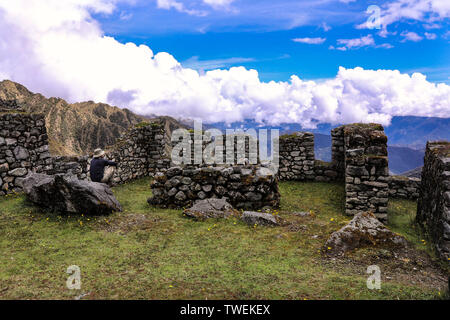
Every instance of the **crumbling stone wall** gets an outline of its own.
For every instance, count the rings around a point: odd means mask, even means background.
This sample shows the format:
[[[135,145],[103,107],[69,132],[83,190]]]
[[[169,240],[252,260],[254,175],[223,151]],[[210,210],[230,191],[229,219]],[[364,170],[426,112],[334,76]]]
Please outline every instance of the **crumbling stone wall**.
[[[118,167],[112,180],[116,183],[123,183],[138,178],[154,174],[159,171],[164,171],[169,167],[170,161],[166,155],[164,127],[162,123],[150,123],[152,124],[140,125],[131,129],[117,141],[115,145],[107,149],[106,154],[107,158],[118,163]]]
[[[340,127],[335,131],[340,133],[335,137],[343,135],[344,139],[344,144],[343,148],[345,153],[344,161],[345,173],[346,209],[345,213],[352,216],[360,212],[370,211],[374,213],[380,221],[387,222],[387,211],[389,192],[389,174],[387,152],[387,138],[381,125],[377,124],[353,124]],[[338,153],[337,149],[334,154],[336,160],[340,162],[342,158]],[[340,144],[338,150],[342,150]]]
[[[30,171],[39,172],[43,172],[48,169],[52,169],[52,160],[48,148],[48,139],[43,116],[38,114],[10,113],[0,113],[0,196],[9,193],[21,191],[21,184],[23,179]]]
[[[295,132],[295,133],[281,136],[279,141],[280,161],[279,176],[280,180],[309,181],[327,182],[335,180],[339,178],[339,173],[336,168],[335,164],[318,160],[315,160],[314,143],[314,134],[307,132]]]
[[[289,180],[300,181],[309,180],[311,181],[315,179],[314,164],[315,166],[314,141],[314,134],[307,132],[296,132],[292,134],[280,136],[279,141],[279,153],[280,157],[279,170],[279,174],[280,180]]]
[[[45,170],[47,174],[52,174],[69,173],[75,174],[78,178],[82,180],[86,180],[90,177],[88,176],[89,172],[89,166],[90,160],[89,156],[56,156],[52,158],[53,169]]]
[[[250,209],[255,210],[260,209],[266,206],[273,207],[278,207],[280,200],[280,196],[278,188],[278,178],[272,171],[265,167],[257,165],[250,166],[197,167],[173,167],[167,170],[166,173],[157,173],[154,180],[151,185],[153,197],[148,200],[149,204],[165,207],[179,208],[192,205],[195,200],[209,198],[227,198],[228,202],[238,209]]]
[[[420,188],[420,196],[419,196],[416,220],[429,235],[439,256],[448,262],[450,258],[450,142],[442,141],[436,142],[427,142],[426,151],[424,161],[424,166],[422,172],[422,182]]]
[[[201,148],[202,156],[201,160],[203,165],[207,162],[204,154],[207,154],[211,163],[208,164],[215,166],[217,164],[226,164],[228,160],[226,159],[232,159],[233,163],[231,164],[248,164],[254,160],[255,164],[259,163],[259,142],[257,138],[246,134],[241,133],[231,134],[228,136],[223,135],[212,137],[207,132],[203,132],[201,137],[202,141]],[[182,165],[190,165],[201,166],[195,163],[195,155],[196,149],[195,140],[195,133],[191,131],[188,138],[190,153],[190,162],[184,159]],[[180,137],[171,142],[173,152],[178,155],[179,159],[182,159],[185,154],[189,152],[189,150],[182,149],[180,144],[183,140],[183,137]],[[211,141],[217,141],[216,147],[211,150],[207,149],[209,144],[212,146]],[[175,166],[178,165],[172,162],[171,166]],[[221,163],[217,162],[221,157]],[[222,148],[219,147],[220,143],[222,144]],[[221,149],[222,157],[219,156],[220,154]]]
[[[419,196],[420,187],[421,179],[402,176],[394,175],[396,176],[390,176],[388,181],[389,187],[389,198],[400,198],[413,200],[417,200]]]
[[[343,180],[345,177],[345,153],[344,130],[344,125],[336,128],[331,131],[332,143],[332,162],[337,173],[337,179]]]

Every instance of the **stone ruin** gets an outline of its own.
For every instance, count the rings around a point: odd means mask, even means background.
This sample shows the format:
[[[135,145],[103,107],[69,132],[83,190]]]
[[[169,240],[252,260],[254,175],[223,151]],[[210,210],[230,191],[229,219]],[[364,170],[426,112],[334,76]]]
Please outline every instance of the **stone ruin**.
[[[440,256],[448,259],[450,250],[450,215],[449,211],[450,195],[448,142],[428,142],[422,180],[398,176],[389,176],[387,153],[387,138],[381,125],[373,124],[354,124],[341,126],[332,130],[332,162],[316,161],[314,154],[314,134],[306,132],[298,132],[279,137],[280,165],[278,175],[269,175],[265,164],[248,165],[248,160],[252,155],[249,145],[258,141],[247,136],[244,145],[235,138],[225,143],[224,162],[228,153],[240,165],[228,166],[201,166],[191,163],[181,168],[173,168],[169,154],[172,150],[163,123],[153,122],[141,124],[128,130],[114,145],[106,150],[108,158],[119,163],[113,180],[118,184],[149,175],[156,176],[152,185],[154,197],[149,199],[149,203],[171,207],[185,207],[200,199],[227,197],[236,208],[253,210],[279,206],[278,180],[307,181],[342,181],[346,187],[345,214],[352,216],[364,212],[373,212],[382,223],[388,221],[387,208],[389,196],[414,200],[419,198],[417,220],[430,235]],[[22,190],[24,179],[29,173],[36,173],[53,175],[70,172],[82,180],[89,180],[89,163],[92,155],[78,156],[52,156],[49,151],[48,138],[43,115],[23,112],[19,110],[4,110],[0,114],[0,196]],[[245,159],[237,159],[235,151],[245,147]],[[204,142],[202,150],[207,146]]]
[[[278,188],[278,179],[270,169],[260,166],[227,166],[225,167],[171,167],[165,174],[161,173],[157,174],[151,186],[153,195],[148,201],[151,205],[157,205],[165,207],[180,208],[190,206],[197,200],[201,200],[209,198],[227,198],[229,203],[238,209],[249,209],[256,210],[265,207],[278,207],[280,200],[280,194]]]
[[[314,149],[314,134],[305,132],[300,132],[280,137],[280,165],[279,174],[280,180],[309,181],[341,181],[345,182],[346,200],[346,214],[352,216],[358,213],[370,211],[376,215],[381,222],[387,222],[387,208],[389,192],[389,174],[387,152],[387,138],[381,125],[375,124],[352,124],[341,126],[332,130],[332,163],[315,160]]]
[[[418,200],[418,204],[416,220],[430,237],[439,256],[448,262],[450,259],[450,142],[442,141],[436,142],[427,142],[426,151],[422,173],[422,182],[420,188],[420,196]]]
[[[17,112],[0,113],[0,196],[15,192],[21,192],[24,177],[31,173],[39,173],[51,175],[70,172],[82,180],[88,180],[89,165],[92,155],[78,156],[50,156],[48,138],[43,115]],[[149,123],[145,125],[140,125],[130,129],[118,140],[116,144],[106,150],[108,158],[119,163],[113,179],[114,183],[123,183],[138,178],[150,175],[168,168],[170,164],[165,148],[166,141],[163,123]]]
[[[372,212],[381,222],[387,222],[387,210],[389,191],[389,175],[387,151],[387,138],[381,125],[375,124],[356,124],[352,125],[346,125],[333,129],[333,140],[339,143],[339,151],[332,152],[337,166],[340,170],[344,169],[346,200],[345,206],[347,215],[352,216],[361,212]],[[343,154],[338,152],[343,149]]]
[[[415,199],[418,195],[418,186],[420,182],[403,177],[387,177],[386,139],[382,127],[378,125],[345,125],[332,130],[332,163],[315,160],[314,151],[314,134],[306,132],[298,132],[279,137],[279,163],[278,180],[308,181],[344,181],[346,185],[346,214],[353,215],[358,212],[372,210],[382,221],[386,220],[386,208],[388,195]],[[63,157],[50,155],[44,117],[40,115],[15,112],[0,113],[0,195],[21,191],[23,178],[30,172],[49,174],[54,174],[71,172],[82,180],[88,179],[90,156]],[[163,172],[173,166],[169,153],[176,144],[167,147],[167,139],[163,123],[143,123],[128,130],[114,145],[106,150],[108,158],[119,163],[113,181],[119,184],[141,177]],[[222,155],[224,163],[227,155],[233,157],[236,163],[244,165],[253,157],[258,158],[258,140],[246,135],[245,140],[238,140],[237,136],[230,139],[224,139],[225,150]],[[240,148],[245,148],[245,159],[237,159],[236,151]],[[256,155],[248,148],[252,142],[256,147]],[[195,148],[192,143],[190,152],[192,156]],[[193,141],[194,134],[190,132],[190,137]],[[206,147],[206,143],[202,143],[202,150]],[[193,163],[193,155],[191,165],[198,166]],[[241,197],[239,191],[236,198]]]

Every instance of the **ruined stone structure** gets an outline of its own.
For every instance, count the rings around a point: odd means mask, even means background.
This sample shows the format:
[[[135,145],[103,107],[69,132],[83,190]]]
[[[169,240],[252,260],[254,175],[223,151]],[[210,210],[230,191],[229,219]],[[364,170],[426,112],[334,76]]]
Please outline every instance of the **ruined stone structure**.
[[[333,129],[335,141],[343,137],[345,177],[346,205],[346,214],[352,216],[360,212],[371,211],[381,222],[387,222],[387,210],[389,191],[389,175],[387,151],[387,138],[381,125],[375,124],[354,124],[352,125],[346,125]],[[338,167],[341,167],[342,155],[334,150],[333,155],[338,163]],[[342,140],[339,143],[339,151],[341,149]]]
[[[334,163],[329,163],[315,159],[314,146],[314,134],[309,132],[295,132],[295,133],[281,136],[279,140],[279,156],[280,160],[279,175],[280,180],[307,181],[329,182],[338,179],[339,174]]]
[[[389,185],[389,197],[394,198],[401,198],[413,200],[417,200],[419,196],[420,187],[421,183],[421,179],[401,176],[396,175],[394,176],[390,176],[388,181]]]
[[[301,181],[308,180],[313,181],[315,178],[314,165],[315,167],[314,140],[314,134],[307,132],[296,132],[289,135],[284,135],[280,137],[279,148],[280,159],[279,174],[280,180],[288,180]]]
[[[60,156],[52,157],[49,152],[47,134],[43,115],[23,113],[14,111],[0,114],[0,195],[22,191],[22,180],[30,172],[50,174],[65,173],[71,172],[82,180],[89,179],[89,164],[91,156],[66,157]],[[117,183],[122,183],[160,171],[166,170],[170,165],[170,161],[165,153],[164,126],[159,123],[150,123],[152,124],[140,125],[131,129],[122,136],[116,144],[107,150],[107,158],[119,163],[113,179]]]
[[[442,142],[428,142],[427,144],[422,175],[422,180],[416,218],[416,221],[420,224],[430,237],[439,256],[448,262],[450,258],[450,142]]]
[[[383,222],[387,222],[387,208],[389,192],[389,175],[387,153],[387,138],[381,125],[373,124],[352,124],[338,127],[332,130],[332,163],[315,160],[314,149],[314,134],[305,132],[300,132],[280,137],[280,167],[279,174],[280,180],[311,181],[345,181],[346,189],[346,215],[354,215],[360,212],[371,211]],[[391,185],[395,188],[391,193],[413,198],[416,190],[412,189],[413,181],[398,181],[394,178]]]
[[[387,139],[384,134],[382,126],[374,124],[355,124],[338,127],[332,130],[332,163],[315,160],[314,153],[314,134],[306,132],[298,132],[280,137],[279,142],[280,154],[278,180],[311,181],[343,181],[346,185],[346,214],[351,215],[364,211],[373,211],[381,221],[386,221],[388,196],[412,199],[418,198],[419,179],[394,176],[389,177],[386,145]],[[35,114],[28,114],[15,111],[10,111],[0,115],[0,195],[14,191],[21,191],[21,180],[30,172],[51,174],[73,172],[80,180],[89,179],[89,168],[90,156],[66,157],[52,157],[48,150],[48,140],[43,116]],[[115,183],[123,183],[133,179],[165,171],[172,166],[169,151],[179,142],[172,142],[168,149],[164,126],[159,123],[144,123],[128,130],[115,145],[107,149],[107,158],[120,163],[113,179]],[[245,137],[245,144],[240,142],[236,135],[232,140],[222,137],[224,148],[222,155],[225,163],[227,152],[231,153],[236,163],[247,163],[252,156],[258,158],[259,145],[256,139],[251,140],[256,146],[256,154],[251,153],[249,146],[250,136]],[[194,133],[191,131],[191,166],[194,162]],[[236,151],[245,147],[245,157],[238,160]],[[208,147],[209,137],[204,137],[202,150]]]
[[[275,174],[268,168],[256,165],[250,166],[197,167],[190,166],[182,167],[173,167],[167,170],[165,174],[161,173],[156,174],[151,186],[153,195],[148,201],[150,204],[165,207],[180,208],[192,205],[195,200],[210,198],[227,198],[229,203],[238,209],[260,209],[266,206],[275,207],[279,206],[280,196],[278,189],[278,180]]]
[[[116,183],[123,183],[138,178],[154,174],[157,172],[166,170],[170,166],[170,161],[165,153],[165,148],[164,129],[162,124],[158,123],[152,123],[145,125],[140,125],[130,130],[118,140],[116,144],[107,150],[107,158],[118,163],[118,167],[112,180]]]
[[[221,165],[227,163],[227,159],[231,159],[234,164],[249,164],[249,162],[254,160],[255,164],[259,163],[259,141],[254,137],[246,134],[238,133],[229,136],[221,135],[213,137],[207,132],[203,132],[199,140],[201,139],[203,143],[196,145],[195,142],[195,132],[188,132],[188,137],[180,137],[171,142],[172,149],[174,154],[178,155],[179,159],[183,159],[183,165],[200,165],[195,162],[198,161],[215,166],[217,164]],[[201,145],[202,158],[195,159],[195,152],[199,150]],[[188,139],[189,146],[180,145],[183,139]],[[190,154],[190,161],[184,156]],[[215,146],[210,143],[213,141],[217,142]],[[179,165],[172,162],[172,166]]]

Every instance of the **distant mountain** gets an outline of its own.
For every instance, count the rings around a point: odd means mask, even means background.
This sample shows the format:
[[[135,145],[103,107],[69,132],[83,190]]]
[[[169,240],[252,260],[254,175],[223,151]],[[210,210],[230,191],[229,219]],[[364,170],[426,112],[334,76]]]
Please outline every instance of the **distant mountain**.
[[[417,150],[409,148],[403,147],[388,146],[389,169],[394,173],[398,174],[423,166],[424,154],[424,150]]]
[[[71,104],[60,98],[47,98],[40,94],[33,93],[23,86],[10,80],[0,81],[0,112],[17,109],[27,112],[41,113],[45,115],[46,125],[49,138],[50,150],[53,155],[78,155],[87,154],[97,148],[102,148],[114,144],[116,140],[126,129],[144,121],[162,120],[165,124],[169,136],[173,129],[179,127],[186,127],[170,117],[164,117],[150,118],[137,115],[129,110],[91,101]]]
[[[389,169],[393,174],[397,174],[414,169],[423,165],[424,152],[421,150],[417,150],[409,148],[403,147],[388,146]],[[315,151],[316,159],[327,161],[331,161],[331,136],[328,136],[320,134],[315,134]]]
[[[407,117],[394,117],[390,126],[385,126],[385,132],[388,137],[388,151],[390,171],[394,174],[399,174],[414,169],[423,165],[424,152],[427,140],[450,140],[450,118],[437,118],[415,117],[409,116]],[[291,123],[278,126],[262,126],[252,120],[248,120],[243,122],[238,122],[228,125],[224,123],[214,123],[209,126],[224,130],[227,128],[252,128],[279,129],[281,134],[292,133],[298,131],[309,131],[315,133],[315,150],[316,158],[325,161],[331,161],[331,141],[330,130],[335,127],[328,124],[321,124],[315,129],[303,129],[299,124]]]
[[[450,117],[446,118],[404,116],[400,117],[393,117],[391,125],[385,127],[385,132],[388,137],[388,144],[391,146],[406,147],[419,150],[424,150],[427,141],[432,140],[450,140]],[[330,135],[331,129],[340,125],[320,124],[314,129],[303,129],[300,124],[294,123],[286,123],[276,126],[272,126],[262,125],[252,120],[247,120],[240,122],[236,122],[228,125],[222,122],[208,125],[223,130],[227,128],[254,128],[279,129],[281,134],[290,133],[298,131],[309,131],[315,134]]]
[[[412,170],[405,172],[399,174],[403,176],[418,178],[421,178],[422,168],[423,168],[422,166],[417,168],[416,168]]]
[[[450,141],[450,118],[418,117],[407,116],[405,117],[394,117],[390,126],[385,126],[385,131],[389,139],[388,143],[392,146],[402,146],[420,150],[425,149],[426,143],[427,141],[436,140],[445,140]]]

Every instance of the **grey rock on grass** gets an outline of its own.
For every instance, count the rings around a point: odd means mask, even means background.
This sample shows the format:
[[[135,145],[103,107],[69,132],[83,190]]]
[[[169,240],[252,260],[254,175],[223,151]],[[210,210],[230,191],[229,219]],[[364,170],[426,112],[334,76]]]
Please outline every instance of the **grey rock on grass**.
[[[246,223],[250,225],[274,226],[278,226],[279,224],[276,218],[272,214],[259,212],[248,211],[244,211],[241,217],[242,220]]]
[[[358,214],[345,226],[332,234],[325,244],[325,253],[332,255],[341,255],[353,249],[369,246],[381,245],[397,247],[406,246],[407,243],[405,239],[386,228],[371,212],[363,212]]]
[[[205,220],[211,218],[226,218],[239,213],[234,209],[232,205],[227,202],[226,199],[209,198],[209,199],[200,200],[196,201],[192,207],[188,209],[184,210],[183,214],[187,217],[192,218],[196,220]]]
[[[108,185],[101,183],[79,180],[76,176],[70,175],[53,175],[37,174],[33,173],[25,178],[22,183],[24,191],[28,200],[39,206],[44,207],[56,212],[71,214],[100,215],[112,213],[114,211],[122,211],[122,207],[115,197]]]

